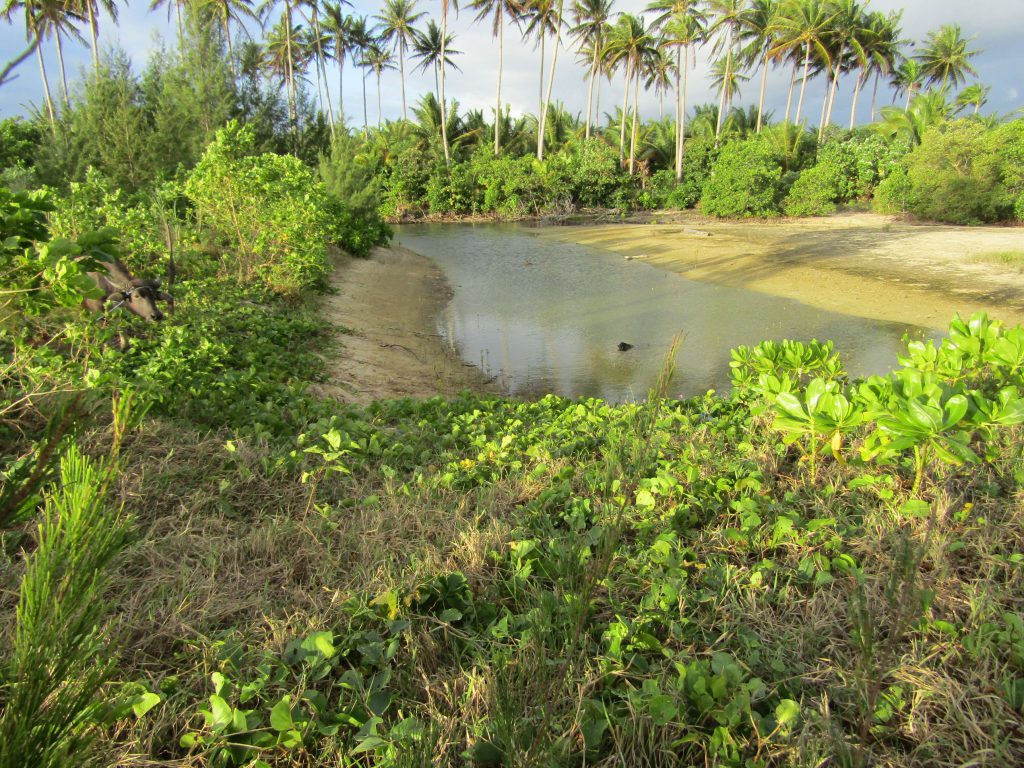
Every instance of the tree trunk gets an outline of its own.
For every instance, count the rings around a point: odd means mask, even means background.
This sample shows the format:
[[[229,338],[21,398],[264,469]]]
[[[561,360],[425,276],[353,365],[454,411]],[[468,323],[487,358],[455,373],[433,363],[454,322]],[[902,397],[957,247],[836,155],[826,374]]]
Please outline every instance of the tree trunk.
[[[233,78],[237,78],[237,73],[235,67],[235,61],[233,56],[232,41],[231,37],[229,19],[227,15],[227,11],[225,8],[224,23],[224,27],[230,68]]]
[[[854,129],[857,105],[863,79],[866,74],[866,71],[859,74],[857,78],[855,88],[849,128],[851,131]]]
[[[62,50],[62,40],[60,31],[58,27],[55,32],[58,59],[61,75],[63,103],[65,107],[69,106],[69,91],[66,76],[66,70]]]
[[[594,54],[592,58],[588,91],[587,108],[587,114],[585,128],[585,139],[589,139],[591,135],[591,123],[593,103],[594,87],[596,76],[599,47],[596,36],[594,42]]]
[[[289,117],[293,132],[297,133],[298,127],[296,96],[292,52],[292,33],[291,0],[285,0],[286,42],[286,72],[288,80],[288,89]]]
[[[828,103],[828,98],[831,85],[830,80],[826,75],[825,88],[825,92],[823,96],[823,102],[821,115],[819,125],[818,139],[819,143],[823,137]]]
[[[684,52],[683,63],[683,73],[682,90],[680,108],[680,127],[679,134],[677,138],[679,150],[678,149],[677,172],[677,181],[682,181],[682,164],[685,151],[686,109],[686,99],[688,75],[688,63]]]
[[[406,45],[404,38],[400,38],[399,43],[400,67],[401,90],[402,100],[403,120],[408,120],[407,113],[407,106],[405,85],[404,64],[404,53]]]
[[[501,110],[501,93],[503,62],[503,44],[504,10],[499,0],[498,13],[499,17],[498,22],[499,59],[498,66],[496,96],[496,107],[494,125],[494,153],[496,157],[500,154],[500,136]]]
[[[181,4],[180,0],[175,0],[175,9],[177,25],[179,36],[179,52],[183,53],[182,47],[184,39],[183,22],[181,12]]]
[[[641,71],[637,61],[634,84],[633,114],[632,119],[630,148],[629,163],[628,169],[631,176],[633,174],[635,166],[635,153],[637,137],[638,109],[638,96]]]
[[[95,0],[86,0],[87,14],[91,34],[92,50],[92,55],[94,67],[94,71],[98,77],[99,67],[98,42],[98,22],[96,18],[96,9],[94,4]]]
[[[876,72],[873,89],[871,107],[871,121],[873,124],[876,120],[877,113],[876,108],[878,87],[880,76],[880,72]]]
[[[828,105],[826,119],[826,124],[831,124],[831,119],[835,96],[837,91],[838,79],[840,72],[840,65],[836,65],[828,99]]]
[[[796,76],[798,69],[798,63],[794,61],[793,71],[791,77],[791,82],[789,88],[786,106],[785,117],[784,122],[788,124],[790,117],[790,112],[795,85]]]
[[[378,132],[381,128],[382,119],[381,98],[381,72],[379,69],[376,74],[377,78],[377,96],[378,118],[377,122]]]
[[[563,0],[559,0],[556,31],[554,37],[554,51],[552,57],[545,99],[542,108],[542,113],[539,125],[537,159],[543,161],[547,112],[551,97],[560,45],[560,33],[562,20]]]
[[[631,60],[627,56],[626,71],[626,86],[624,90],[624,95],[621,118],[620,119],[620,154],[619,159],[621,168],[625,163],[625,128],[627,116],[628,104],[629,85],[632,77],[631,68]]]
[[[764,71],[763,72],[760,93],[758,111],[758,116],[756,130],[757,134],[761,132],[763,121],[763,108],[766,90],[766,86],[769,62],[767,50],[763,60]]]
[[[803,75],[794,123],[799,125],[804,99],[808,73],[811,48],[809,40],[806,44],[805,57],[803,71]]]
[[[727,51],[726,58],[726,63],[723,80],[719,105],[719,111],[717,120],[715,137],[717,146],[724,118],[726,92],[729,86],[731,62],[733,25],[730,23],[727,30],[726,47]]]
[[[316,41],[318,72],[318,82],[322,80],[324,93],[327,102],[329,122],[332,140],[335,138],[335,119],[329,89],[325,58],[322,43],[322,29],[319,23],[319,19],[316,4],[311,7],[313,11],[312,20]]]
[[[367,107],[366,84],[367,77],[365,71],[362,78],[362,92],[364,112],[364,138],[368,133],[368,112]]]
[[[681,179],[682,153],[682,107],[684,96],[681,82],[683,63],[683,45],[677,46],[677,61],[676,104],[675,161],[675,177],[677,184]]]
[[[442,0],[442,31],[440,65],[440,99],[441,121],[441,134],[446,167],[450,168],[451,160],[447,134],[447,118],[445,96],[445,71],[447,23],[448,0]]]
[[[44,98],[47,109],[50,122],[51,128],[55,129],[55,113],[52,101],[42,53],[42,46],[37,44],[36,49],[37,57],[39,64],[44,92]],[[37,37],[39,33],[35,33]]]
[[[336,57],[339,65],[339,118],[343,126],[346,122],[343,105],[343,70],[345,55],[343,44],[344,42],[343,37],[339,35],[336,39],[336,47],[340,54],[336,53]]]

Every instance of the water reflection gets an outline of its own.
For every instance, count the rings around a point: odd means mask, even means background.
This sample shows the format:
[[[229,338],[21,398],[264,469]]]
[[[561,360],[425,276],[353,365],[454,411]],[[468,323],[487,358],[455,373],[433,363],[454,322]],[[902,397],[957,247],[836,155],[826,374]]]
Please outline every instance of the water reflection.
[[[555,393],[567,396],[597,396],[617,402],[644,398],[653,385],[675,332],[685,335],[671,394],[689,396],[711,389],[729,389],[729,350],[738,345],[783,338],[834,340],[851,375],[881,374],[895,366],[903,334],[938,336],[912,326],[875,321],[820,310],[795,301],[740,289],[692,281],[639,261],[627,261],[614,254],[589,247],[546,241],[517,225],[411,225],[398,228],[396,242],[433,259],[445,271],[455,294],[439,321],[440,332],[465,360],[479,366],[513,394]],[[622,340],[635,346],[625,353],[617,350]]]

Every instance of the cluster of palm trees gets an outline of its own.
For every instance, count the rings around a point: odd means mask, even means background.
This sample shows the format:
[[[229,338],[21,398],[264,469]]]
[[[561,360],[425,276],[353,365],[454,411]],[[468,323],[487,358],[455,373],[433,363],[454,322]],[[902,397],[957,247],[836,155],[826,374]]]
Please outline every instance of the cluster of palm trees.
[[[784,121],[802,124],[809,84],[819,80],[824,90],[818,131],[830,124],[841,79],[853,90],[849,126],[856,122],[862,90],[872,83],[871,120],[876,120],[878,85],[883,82],[906,97],[905,107],[924,86],[957,87],[975,72],[970,62],[975,53],[958,25],[947,25],[934,32],[912,53],[907,53],[901,30],[901,14],[869,10],[870,0],[654,0],[643,14],[616,13],[613,0],[574,0],[569,8],[564,0],[472,0],[467,4],[478,22],[487,23],[497,43],[494,153],[502,153],[501,126],[509,108],[501,99],[505,28],[513,26],[518,40],[532,42],[539,54],[537,158],[544,159],[546,119],[551,109],[559,51],[566,47],[586,69],[587,99],[584,134],[589,139],[599,118],[602,82],[621,76],[625,86],[618,127],[620,161],[632,171],[635,163],[640,88],[652,89],[663,103],[666,94],[675,93],[675,174],[681,177],[688,79],[700,49],[710,52],[712,78],[718,94],[716,140],[743,84],[760,72],[756,130],[762,129],[769,70],[778,68],[790,73]],[[347,0],[267,0],[257,8],[251,0],[153,0],[151,7],[173,9],[183,36],[182,14],[195,13],[222,29],[234,70],[237,61],[243,72],[257,71],[276,80],[286,90],[289,116],[295,124],[300,83],[314,73],[322,112],[328,116],[332,131],[344,121],[344,95],[341,80],[346,61],[363,70],[363,124],[367,128],[366,81],[371,73],[377,78],[378,126],[381,120],[381,78],[386,71],[399,71],[403,120],[407,120],[406,73],[410,58],[421,71],[433,71],[445,160],[450,162],[445,73],[455,65],[454,35],[448,30],[450,11],[457,11],[455,0],[440,0],[440,25],[417,8],[417,0],[385,0],[380,13],[371,17],[346,14]],[[65,103],[68,97],[61,40],[83,40],[81,28],[90,30],[94,67],[100,66],[97,42],[100,11],[116,22],[116,0],[5,0],[2,13],[9,20],[23,12],[27,37],[38,55],[49,115],[54,113],[39,43],[52,37],[56,43]],[[337,65],[339,80],[338,107],[335,111],[327,81],[328,64]],[[984,101],[985,89],[972,85],[971,99],[978,109]],[[232,29],[248,38],[239,52],[233,49]],[[257,23],[263,32],[262,41],[250,36],[245,22]]]

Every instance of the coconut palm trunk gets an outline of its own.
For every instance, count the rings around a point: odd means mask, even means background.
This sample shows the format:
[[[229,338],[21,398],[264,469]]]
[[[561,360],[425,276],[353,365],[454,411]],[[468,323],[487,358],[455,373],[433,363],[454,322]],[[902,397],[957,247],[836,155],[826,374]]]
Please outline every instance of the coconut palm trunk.
[[[37,57],[39,64],[45,100],[51,127],[55,129],[55,112],[51,97],[42,51],[42,46],[37,43],[36,48]]]
[[[793,68],[791,76],[791,81],[789,87],[786,105],[784,120],[785,123],[789,123],[792,102],[798,68],[798,63],[795,62]]]
[[[684,65],[683,46],[679,45],[677,48],[676,77],[677,75],[676,92],[676,123],[675,146],[675,176],[677,183],[681,180],[682,170],[682,146],[683,142],[682,127],[684,100],[683,88],[681,83],[682,71]]]
[[[838,80],[841,68],[838,63],[838,58],[831,84],[830,92],[828,100],[828,106],[826,118],[826,124],[831,124],[833,108],[838,86]]]
[[[635,156],[638,128],[638,97],[640,77],[641,73],[638,61],[634,69],[635,69],[633,108],[629,159],[628,170],[631,176],[633,174],[635,166]]]
[[[496,157],[500,154],[500,142],[501,106],[501,91],[503,68],[503,45],[504,11],[500,6],[498,11],[499,17],[498,36],[499,48],[499,54],[496,91],[496,107],[494,125],[494,153]]]
[[[761,133],[763,122],[763,111],[766,89],[769,61],[767,51],[763,60],[763,69],[758,108],[758,116],[756,128],[757,133]]]
[[[441,135],[446,167],[450,168],[451,160],[447,134],[447,117],[445,97],[445,68],[448,8],[449,0],[442,0],[442,27],[440,61],[440,78],[439,82],[441,121]]]
[[[856,81],[850,120],[849,131],[854,129],[856,114],[858,100],[863,81],[866,73],[859,73]]]
[[[61,77],[63,103],[66,108],[69,104],[69,92],[66,75],[66,71],[62,48],[62,37],[59,29],[57,29],[55,34],[56,36],[56,46]]]
[[[811,50],[811,45],[809,41],[806,44],[805,56],[803,68],[803,75],[794,123],[799,124],[803,106],[808,75]]]
[[[730,86],[732,58],[732,46],[733,26],[730,22],[727,29],[726,46],[726,61],[722,87],[720,96],[719,109],[716,126],[716,146],[719,138],[724,119],[726,100],[726,92]]]
[[[294,76],[292,46],[292,29],[291,0],[285,0],[286,48],[286,74],[288,82],[288,96],[289,118],[293,132],[297,132],[298,125],[295,84]]]
[[[539,122],[537,160],[543,161],[547,111],[550,103],[560,44],[560,31],[562,18],[563,0],[559,0],[557,16],[557,25],[554,40],[554,50],[552,57],[545,99],[542,105],[541,116]]]
[[[86,0],[87,18],[90,29],[91,37],[92,55],[94,68],[94,72],[98,75],[99,69],[98,39],[98,24],[95,13],[96,11],[92,0]]]
[[[591,126],[594,89],[595,82],[598,63],[598,58],[599,46],[596,37],[594,43],[594,54],[592,58],[588,91],[587,108],[587,114],[585,126],[585,139],[589,139],[591,135]]]
[[[399,43],[400,76],[401,84],[402,105],[403,113],[403,120],[408,120],[405,84],[404,61],[405,42],[403,38]]]
[[[378,114],[377,124],[378,132],[381,128],[382,120],[381,93],[381,70],[378,69],[376,74],[377,86],[377,100]]]
[[[823,137],[827,111],[829,94],[831,85],[830,78],[826,77],[825,88],[825,92],[823,96],[823,102],[819,125],[818,138],[820,142]]]
[[[871,121],[873,124],[876,120],[877,114],[877,95],[880,76],[880,72],[876,71],[872,95],[871,110]]]
[[[233,78],[237,78],[237,74],[235,66],[235,60],[233,55],[233,51],[229,20],[226,5],[223,18],[223,24],[226,42],[230,68]],[[183,37],[179,37],[179,40],[183,40]]]
[[[629,84],[632,78],[631,67],[631,61],[627,57],[626,64],[626,87],[624,90],[624,94],[620,124],[620,154],[619,159],[621,168],[625,163],[625,128],[628,111],[628,106]]]

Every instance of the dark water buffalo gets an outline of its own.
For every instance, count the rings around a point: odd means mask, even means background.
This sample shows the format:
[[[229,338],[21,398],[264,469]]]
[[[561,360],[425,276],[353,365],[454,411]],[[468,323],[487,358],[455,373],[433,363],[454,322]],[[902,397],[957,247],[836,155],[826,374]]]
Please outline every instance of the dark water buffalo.
[[[85,307],[94,312],[104,312],[122,307],[146,321],[160,321],[165,317],[157,305],[157,301],[167,301],[173,308],[173,297],[160,289],[160,279],[149,280],[132,277],[126,267],[120,261],[110,262],[106,262],[107,272],[92,272],[88,273],[103,294],[101,298],[87,298],[82,302]]]

